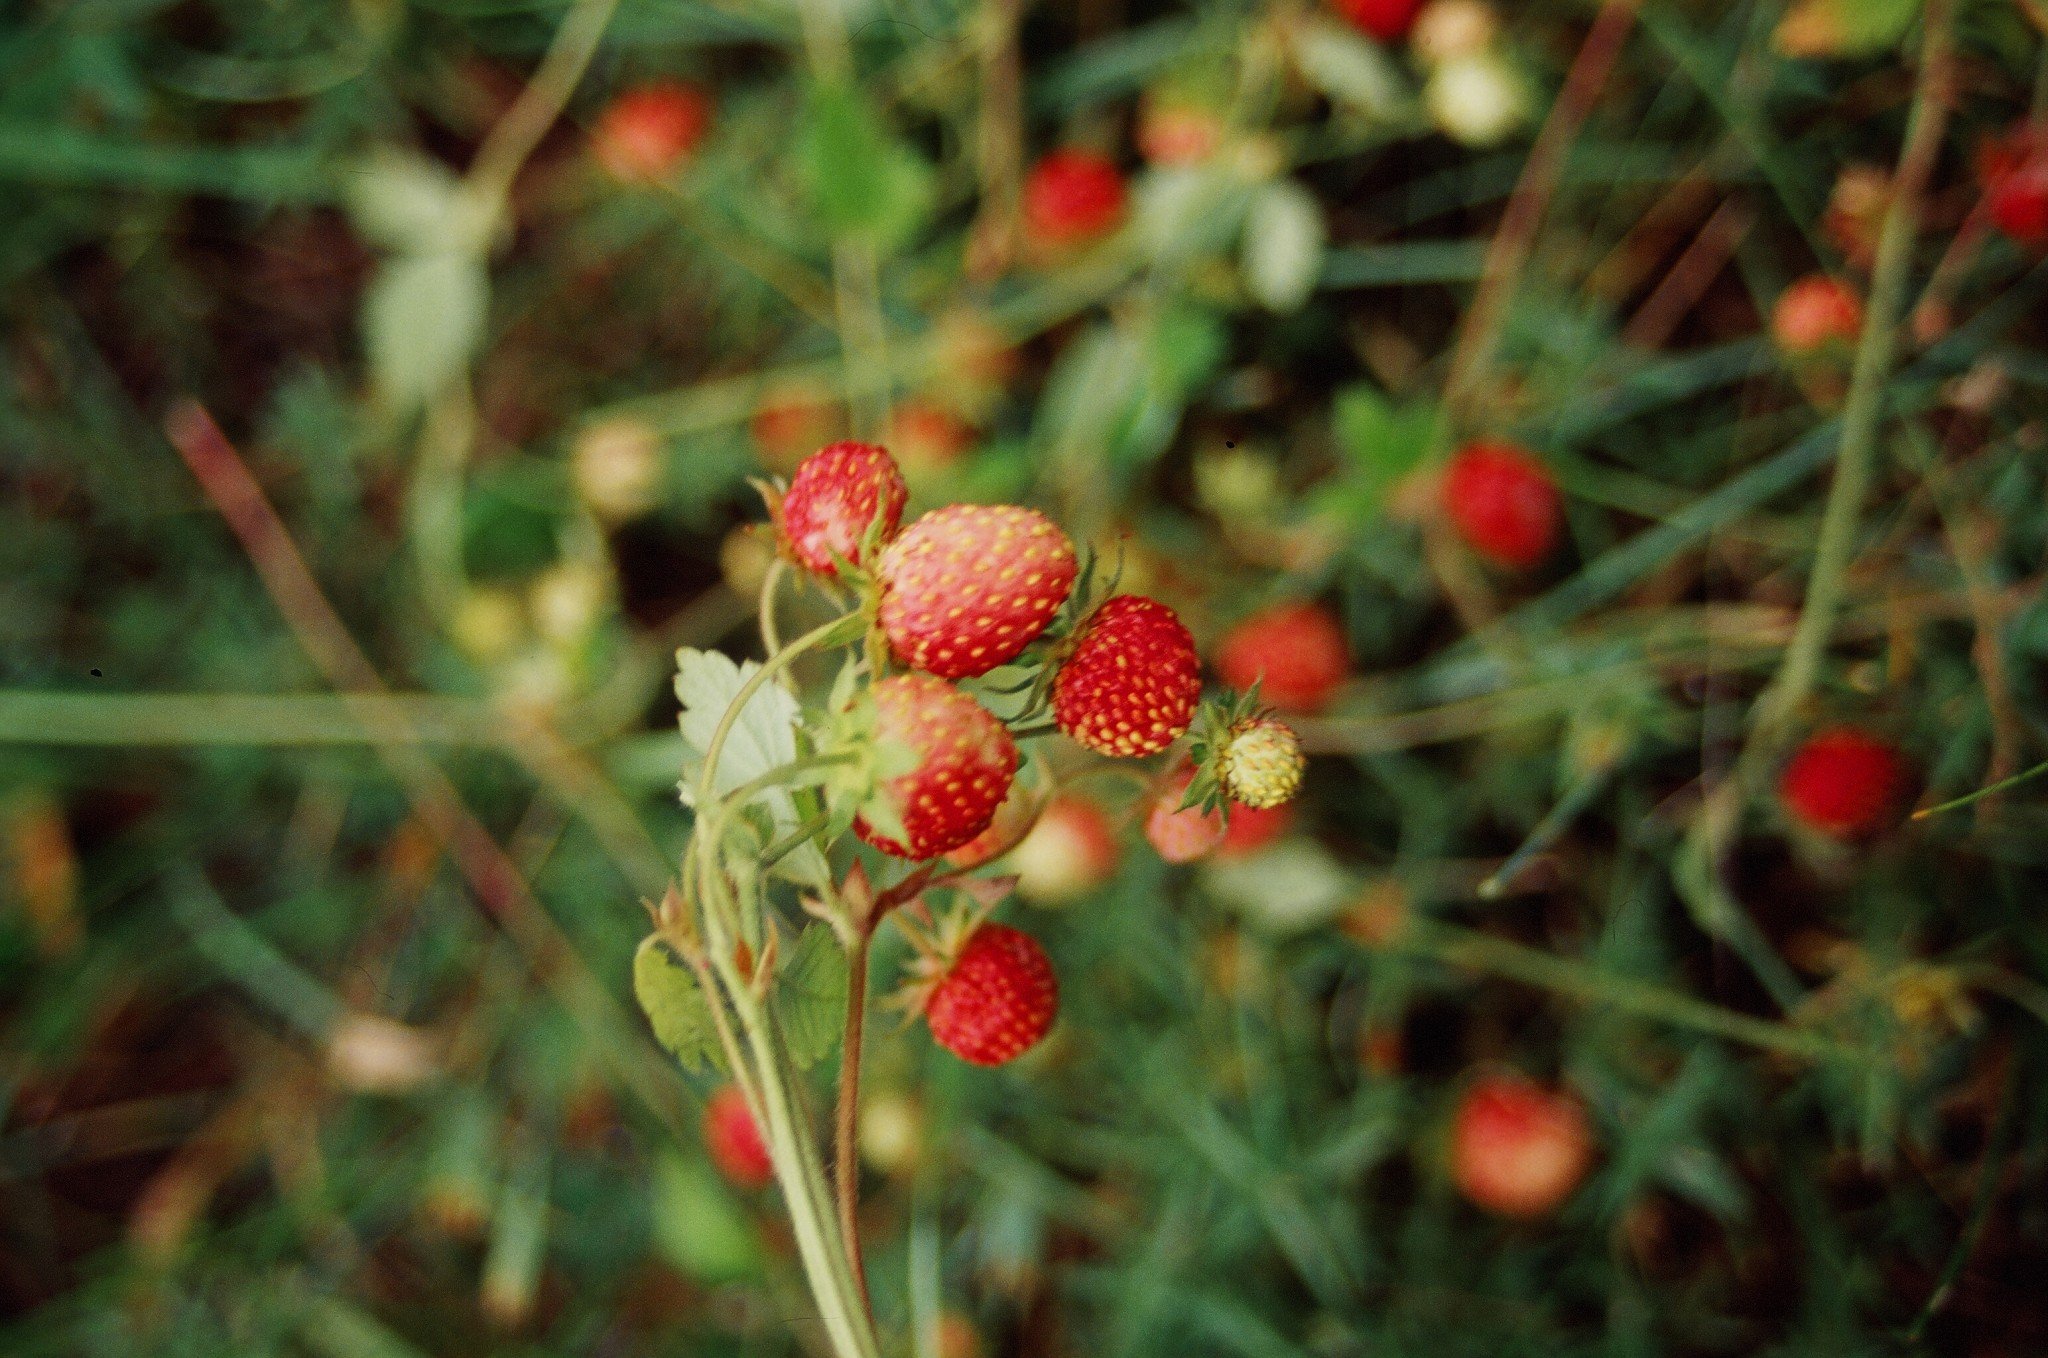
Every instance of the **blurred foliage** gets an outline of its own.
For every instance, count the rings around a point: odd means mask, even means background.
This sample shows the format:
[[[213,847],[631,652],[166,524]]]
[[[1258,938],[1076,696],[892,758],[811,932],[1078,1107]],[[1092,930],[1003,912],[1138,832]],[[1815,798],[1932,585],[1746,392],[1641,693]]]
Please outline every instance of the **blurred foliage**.
[[[1254,859],[1169,870],[1133,836],[1116,879],[1080,906],[1037,913],[1066,1001],[1049,1049],[1010,1071],[970,1071],[914,1033],[878,1036],[870,1059],[866,1230],[880,1321],[908,1353],[2035,1354],[2048,1347],[2048,821],[2036,782],[1853,846],[1819,841],[1752,797],[1715,872],[1753,937],[1704,907],[1684,847],[1791,635],[1840,438],[1840,373],[1794,371],[1759,333],[1780,290],[1817,267],[1861,281],[1872,265],[1837,178],[1899,161],[1923,5],[1642,0],[1510,273],[1488,252],[1595,15],[1568,0],[1502,6],[1476,52],[1381,44],[1305,0],[1198,4],[660,0],[22,0],[0,17],[0,343],[0,1350],[12,1355],[783,1353],[815,1348],[774,1194],[738,1195],[714,1176],[693,1124],[709,1077],[683,1076],[633,1010],[633,954],[687,827],[670,659],[681,645],[749,653],[765,544],[749,480],[849,432],[892,443],[920,500],[1032,498],[1181,611],[1207,645],[1262,603],[1316,597],[1341,616],[1358,674],[1304,731],[1316,756],[1292,834]],[[2033,0],[1956,0],[1953,105],[1907,271],[1916,308],[1890,381],[1840,619],[1799,725],[1850,719],[1894,739],[1938,803],[2048,758],[2043,266],[1976,217],[1975,148],[2040,105],[2043,8]],[[1444,1173],[1445,1120],[1470,1073],[1496,1063],[1575,1090],[1598,1131],[1596,1169],[1556,1217],[1505,1225],[1460,1200]],[[1489,576],[1438,542],[1429,474],[1456,440],[1486,433],[1534,448],[1568,497],[1568,543],[1526,577]],[[275,540],[247,551],[165,433],[181,399],[210,410],[279,512],[292,547],[389,692],[362,696]],[[1020,180],[1039,152],[1069,144],[1105,150],[1130,173],[1127,221],[1092,246],[1046,251],[1019,230]],[[591,152],[614,96],[658,78],[710,92],[712,129],[669,173],[622,183]],[[1187,161],[1137,152],[1175,109],[1214,143]]]

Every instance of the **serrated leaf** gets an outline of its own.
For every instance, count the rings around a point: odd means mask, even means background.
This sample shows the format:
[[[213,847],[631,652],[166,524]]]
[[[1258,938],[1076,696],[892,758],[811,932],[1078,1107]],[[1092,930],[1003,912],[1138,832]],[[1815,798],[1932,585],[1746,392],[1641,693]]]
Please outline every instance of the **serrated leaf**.
[[[488,306],[489,282],[482,258],[463,251],[394,256],[383,263],[365,294],[362,323],[373,388],[381,404],[402,414],[416,409],[466,370],[481,341]]]
[[[634,957],[633,980],[635,996],[649,1021],[658,1042],[688,1071],[725,1070],[725,1061],[707,998],[692,971],[653,935],[642,941]]]
[[[828,1056],[838,1042],[843,1029],[848,983],[847,957],[832,929],[823,923],[811,923],[803,931],[778,968],[774,993],[787,1050],[794,1064],[805,1069]]]
[[[1241,267],[1249,293],[1267,309],[1283,313],[1297,310],[1311,294],[1322,269],[1327,233],[1320,204],[1314,196],[1292,180],[1278,180],[1263,187],[1255,198],[1246,221],[1241,247]]]
[[[751,661],[741,664],[720,652],[683,648],[677,652],[676,694],[680,704],[679,728],[685,744],[680,792],[685,805],[693,805],[706,754],[727,711],[759,666]],[[798,705],[778,684],[764,683],[750,696],[727,735],[711,784],[714,795],[730,794],[759,777],[793,762],[797,756]],[[760,793],[753,803],[765,809],[772,820],[774,837],[785,835],[802,823],[788,788],[772,788]],[[779,867],[804,880],[814,880],[826,870],[823,858],[813,844],[805,843],[785,857]]]
[[[703,1282],[726,1283],[758,1272],[763,1258],[758,1236],[728,1188],[702,1163],[686,1160],[670,1150],[655,1160],[652,1187],[653,1242],[667,1261],[688,1276]]]

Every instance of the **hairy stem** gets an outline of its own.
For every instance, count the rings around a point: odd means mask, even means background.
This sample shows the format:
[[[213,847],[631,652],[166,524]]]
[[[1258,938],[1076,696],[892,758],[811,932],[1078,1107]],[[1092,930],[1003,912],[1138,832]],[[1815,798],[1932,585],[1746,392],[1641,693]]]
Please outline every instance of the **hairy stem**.
[[[864,1263],[859,1239],[857,1218],[859,1189],[857,1155],[860,1079],[867,999],[869,957],[873,930],[870,923],[861,921],[849,950],[847,1002],[835,1115],[834,1176],[839,1223],[845,1250],[852,1262],[864,1302],[868,1301]]]

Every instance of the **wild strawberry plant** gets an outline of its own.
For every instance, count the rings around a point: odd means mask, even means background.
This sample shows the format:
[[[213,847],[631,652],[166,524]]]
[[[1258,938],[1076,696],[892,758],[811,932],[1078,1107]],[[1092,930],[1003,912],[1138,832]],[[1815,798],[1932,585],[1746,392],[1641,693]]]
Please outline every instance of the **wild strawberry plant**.
[[[675,684],[688,759],[679,789],[696,822],[676,882],[650,910],[654,927],[635,957],[634,988],[661,1042],[684,1066],[726,1076],[705,1123],[712,1156],[738,1184],[776,1180],[833,1350],[845,1358],[881,1353],[867,1293],[856,1213],[859,1085],[874,935],[892,926],[910,942],[912,961],[889,1003],[923,1021],[936,1044],[974,1066],[999,1066],[1023,1056],[1044,1038],[1058,1017],[1058,981],[1043,949],[1028,933],[994,919],[1017,883],[978,869],[1032,834],[1048,805],[1090,806],[1049,786],[1019,787],[1019,768],[1032,741],[1067,737],[1106,760],[1163,759],[1146,782],[1149,823],[1193,817],[1206,850],[1221,839],[1232,803],[1271,811],[1299,789],[1305,756],[1292,730],[1260,709],[1255,692],[1203,702],[1194,639],[1164,603],[1116,590],[1047,516],[1023,506],[948,505],[899,530],[907,492],[893,457],[878,445],[840,441],[803,460],[786,485],[763,484],[782,559],[766,573],[760,598],[764,659],[737,664],[718,652],[681,651]],[[838,1047],[839,1072],[830,1175],[805,1073]],[[785,642],[775,623],[788,570],[833,616]],[[821,693],[807,694],[798,677],[805,667],[831,674]],[[1179,840],[1160,849],[1173,862],[1190,855]]]

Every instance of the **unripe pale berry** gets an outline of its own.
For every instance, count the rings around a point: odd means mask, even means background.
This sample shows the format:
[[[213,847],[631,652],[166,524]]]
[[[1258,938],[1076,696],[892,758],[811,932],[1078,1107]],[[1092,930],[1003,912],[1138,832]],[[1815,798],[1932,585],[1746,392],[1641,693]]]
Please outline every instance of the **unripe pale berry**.
[[[1253,809],[1268,810],[1290,801],[1301,786],[1305,761],[1299,738],[1288,725],[1269,719],[1259,719],[1243,723],[1231,731],[1219,754],[1219,769],[1225,788],[1235,800]]]

